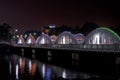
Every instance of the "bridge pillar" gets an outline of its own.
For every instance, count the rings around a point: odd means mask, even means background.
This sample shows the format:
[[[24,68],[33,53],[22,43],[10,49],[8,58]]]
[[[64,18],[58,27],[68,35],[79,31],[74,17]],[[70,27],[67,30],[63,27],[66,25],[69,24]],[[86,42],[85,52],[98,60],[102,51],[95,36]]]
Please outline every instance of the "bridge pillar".
[[[32,58],[35,58],[35,49],[32,49]]]
[[[76,53],[72,53],[72,65],[78,65],[79,63],[79,55]]]
[[[47,51],[48,61],[51,61],[52,57],[52,55],[51,51]]]
[[[75,53],[72,53],[72,59],[75,60],[79,60],[79,55]]]
[[[24,48],[22,48],[21,51],[22,56],[24,56]]]

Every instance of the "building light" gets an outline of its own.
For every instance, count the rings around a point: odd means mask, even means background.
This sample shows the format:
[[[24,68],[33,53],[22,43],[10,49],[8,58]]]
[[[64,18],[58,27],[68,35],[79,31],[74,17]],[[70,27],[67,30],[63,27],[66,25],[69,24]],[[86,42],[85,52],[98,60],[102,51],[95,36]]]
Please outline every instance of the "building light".
[[[13,39],[15,39],[15,36],[13,36]]]
[[[24,36],[26,39],[27,35],[27,34],[25,34]]]
[[[55,28],[57,26],[53,25],[50,25],[49,28]]]
[[[33,34],[34,35],[36,35],[35,31]]]
[[[17,38],[19,38],[19,35],[17,35]]]
[[[15,32],[18,32],[18,29],[15,29]]]

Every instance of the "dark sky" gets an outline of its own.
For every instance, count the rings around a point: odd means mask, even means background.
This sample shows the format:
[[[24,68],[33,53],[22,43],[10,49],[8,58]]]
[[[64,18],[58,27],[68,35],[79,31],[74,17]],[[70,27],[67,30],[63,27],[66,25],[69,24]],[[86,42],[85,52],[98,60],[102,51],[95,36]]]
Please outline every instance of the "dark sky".
[[[108,2],[107,0],[102,1],[94,0],[96,1],[90,0],[37,0],[39,1],[35,0],[0,0],[0,22],[1,24],[5,22],[9,24],[13,29],[18,28],[20,32],[21,31],[24,31],[28,29],[39,29],[40,25],[41,26],[52,24],[59,25],[57,26],[64,24],[74,26],[76,25],[81,26],[87,21],[95,22],[96,23],[101,26],[114,26],[119,25],[120,21],[119,4],[119,3],[114,1]]]

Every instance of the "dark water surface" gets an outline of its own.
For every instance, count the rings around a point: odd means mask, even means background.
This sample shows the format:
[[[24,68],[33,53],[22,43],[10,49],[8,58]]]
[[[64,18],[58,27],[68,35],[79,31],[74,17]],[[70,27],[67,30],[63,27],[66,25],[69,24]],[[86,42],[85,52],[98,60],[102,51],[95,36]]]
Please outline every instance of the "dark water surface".
[[[48,64],[49,63],[45,63],[35,60],[33,60],[26,58],[15,55],[11,55],[13,56],[1,56],[0,63],[0,80],[77,80],[75,79],[82,80],[86,80],[92,78],[100,78],[100,76],[98,75],[92,75],[84,73],[71,70],[56,66]]]
[[[50,63],[49,61],[52,58],[49,55],[48,59],[44,59],[45,57],[41,56],[43,55],[38,56],[39,58],[39,60],[36,60],[36,58],[31,58],[25,57],[21,55],[22,56],[14,55],[18,53],[14,53],[10,54],[11,53],[9,49],[2,47],[0,47],[0,80],[119,80],[120,78],[119,74],[120,70],[119,66],[117,67],[116,68],[116,64],[112,63],[114,64],[110,63],[115,60],[109,60],[111,59],[111,55],[109,59],[102,59],[108,61],[104,64],[100,63],[106,61],[99,61],[99,59],[101,58],[106,58],[102,56],[100,57],[92,56],[94,59],[90,58],[91,57],[90,55],[87,57],[85,54],[83,57],[86,57],[82,59],[82,55],[80,55],[79,63],[78,64],[76,60],[73,62],[66,58],[69,56],[62,55],[62,56],[60,55],[63,52],[58,51],[57,52],[57,56],[53,57],[53,59]],[[96,64],[95,57],[96,59],[97,61],[97,63]],[[91,60],[92,63],[88,63],[91,62],[88,60]],[[60,52],[60,54],[59,55],[58,52]],[[118,72],[118,73],[115,72],[119,71]],[[25,54],[27,54],[26,52]],[[96,58],[100,58],[98,59]],[[79,64],[80,63],[82,64]]]

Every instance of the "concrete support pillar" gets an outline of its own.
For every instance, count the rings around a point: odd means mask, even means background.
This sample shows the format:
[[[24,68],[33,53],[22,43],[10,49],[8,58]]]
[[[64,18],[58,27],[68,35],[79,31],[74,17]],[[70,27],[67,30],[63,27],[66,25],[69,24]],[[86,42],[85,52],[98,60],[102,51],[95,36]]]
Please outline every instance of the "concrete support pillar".
[[[32,49],[32,58],[35,58],[35,49]]]
[[[24,56],[24,48],[22,48],[21,51],[22,56]]]
[[[47,53],[48,57],[48,61],[51,61],[52,57],[52,55],[51,51],[48,51]]]

